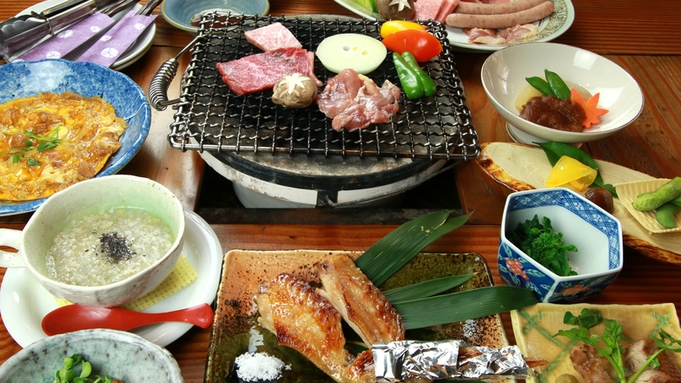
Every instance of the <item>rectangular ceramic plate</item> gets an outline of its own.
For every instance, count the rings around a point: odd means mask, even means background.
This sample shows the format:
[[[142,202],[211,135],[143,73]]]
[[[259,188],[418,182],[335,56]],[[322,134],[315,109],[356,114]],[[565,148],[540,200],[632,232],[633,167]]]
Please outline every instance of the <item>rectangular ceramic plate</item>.
[[[257,351],[264,351],[280,359],[286,364],[291,366],[291,370],[285,370],[279,382],[334,382],[304,357],[290,348],[278,346],[273,335],[257,325],[256,307],[252,299],[261,283],[269,280],[283,272],[291,273],[315,285],[314,264],[334,253],[345,253],[355,258],[359,256],[360,252],[302,250],[269,252],[232,250],[225,255],[222,279],[217,298],[217,306],[209,350],[205,379],[206,383],[239,382],[233,367],[235,358],[248,350],[249,332],[253,329],[264,336],[264,346],[259,346]],[[474,277],[456,290],[464,290],[493,285],[485,259],[477,253],[422,253],[380,287],[388,289],[443,276],[475,273]],[[508,345],[500,316],[494,315],[460,323],[454,323],[434,328],[407,331],[407,339],[462,339],[470,344],[500,348]],[[348,343],[358,339],[347,326],[346,336]]]
[[[511,311],[513,330],[517,344],[526,358],[530,360],[545,360],[549,364],[537,369],[537,376],[526,379],[528,383],[554,383],[557,377],[563,374],[572,374],[580,383],[584,383],[584,379],[575,371],[569,358],[569,352],[577,342],[564,337],[552,337],[560,330],[574,328],[562,323],[566,311],[578,316],[585,306],[591,310],[599,310],[602,314],[603,318],[615,320],[622,324],[625,339],[634,341],[649,336],[660,328],[664,330],[677,339],[681,339],[681,331],[674,304],[636,305],[609,305],[575,304],[566,305],[542,303],[521,310]],[[594,333],[601,334],[604,325],[600,324],[593,329]],[[675,353],[677,364],[681,363],[681,354]]]

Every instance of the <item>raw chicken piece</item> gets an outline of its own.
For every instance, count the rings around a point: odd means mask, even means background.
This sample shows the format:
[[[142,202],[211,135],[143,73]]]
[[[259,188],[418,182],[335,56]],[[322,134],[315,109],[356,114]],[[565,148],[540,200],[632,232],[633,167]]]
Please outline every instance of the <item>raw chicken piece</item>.
[[[337,75],[328,79],[326,87],[319,95],[317,101],[320,110],[328,117],[333,119],[332,128],[336,130],[352,130],[365,128],[371,124],[388,123],[390,119],[399,109],[400,89],[386,79],[380,89],[371,79],[350,69],[346,69]]]
[[[496,29],[473,28],[471,29],[464,29],[464,33],[469,37],[469,42],[473,43],[491,45],[499,45],[506,44],[507,40],[503,37],[499,35]]]
[[[405,330],[401,318],[394,308],[377,287],[370,281],[347,255],[339,254],[316,265],[324,289],[318,291],[323,297],[327,298],[349,324],[360,336],[367,346],[380,342],[387,342],[405,339]]]

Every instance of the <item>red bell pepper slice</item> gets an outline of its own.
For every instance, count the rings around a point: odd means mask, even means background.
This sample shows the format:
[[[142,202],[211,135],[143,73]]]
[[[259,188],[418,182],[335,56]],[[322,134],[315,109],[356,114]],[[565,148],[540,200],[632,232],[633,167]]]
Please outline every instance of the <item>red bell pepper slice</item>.
[[[389,35],[382,40],[383,44],[390,50],[401,54],[406,51],[411,52],[415,57],[418,62],[425,62],[439,55],[442,50],[442,46],[439,40],[429,32],[421,30],[403,30]]]

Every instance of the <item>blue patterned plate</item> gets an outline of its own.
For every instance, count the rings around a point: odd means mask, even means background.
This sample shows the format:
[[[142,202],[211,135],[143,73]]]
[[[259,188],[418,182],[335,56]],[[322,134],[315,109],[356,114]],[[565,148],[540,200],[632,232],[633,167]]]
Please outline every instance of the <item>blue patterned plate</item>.
[[[34,96],[41,92],[62,93],[68,91],[87,96],[100,96],[114,107],[118,116],[124,118],[129,127],[120,138],[121,147],[108,161],[96,177],[100,177],[116,173],[134,157],[149,133],[151,121],[151,109],[144,92],[132,79],[121,73],[97,64],[82,62],[73,62],[59,59],[30,62],[22,62],[0,65],[0,104],[19,98]],[[13,215],[34,211],[43,203],[44,199],[14,203],[0,201],[0,216]]]

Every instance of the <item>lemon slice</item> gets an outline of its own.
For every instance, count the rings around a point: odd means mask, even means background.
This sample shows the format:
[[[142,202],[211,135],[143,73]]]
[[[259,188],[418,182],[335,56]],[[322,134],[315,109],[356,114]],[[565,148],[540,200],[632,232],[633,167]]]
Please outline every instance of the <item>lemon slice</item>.
[[[597,171],[594,169],[569,156],[562,156],[554,166],[545,183],[546,187],[555,187],[562,186],[571,188],[579,192],[586,190],[594,181],[597,175]]]

